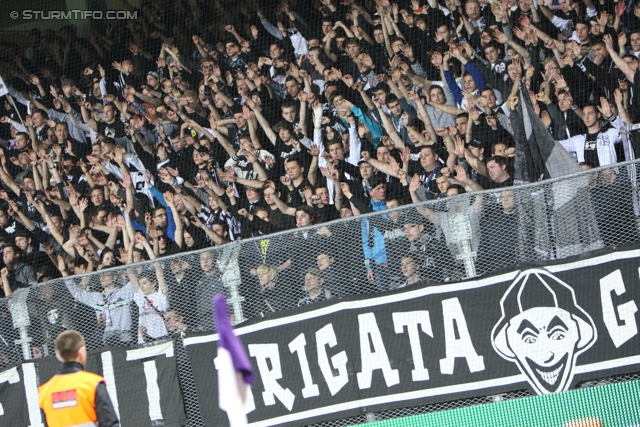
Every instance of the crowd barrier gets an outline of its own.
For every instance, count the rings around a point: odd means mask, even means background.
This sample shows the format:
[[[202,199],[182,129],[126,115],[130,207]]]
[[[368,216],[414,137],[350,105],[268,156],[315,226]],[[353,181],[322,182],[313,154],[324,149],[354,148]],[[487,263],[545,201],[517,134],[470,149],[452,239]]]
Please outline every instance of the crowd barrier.
[[[53,340],[64,328],[81,330],[94,357],[93,370],[114,377],[113,393],[118,393],[121,413],[134,426],[137,402],[130,390],[156,394],[143,415],[158,425],[214,425],[221,420],[214,392],[215,329],[211,300],[216,293],[226,294],[233,318],[259,374],[254,393],[254,411],[248,415],[252,425],[304,424],[371,421],[374,413],[392,410],[398,416],[410,414],[404,409],[524,390],[537,394],[569,389],[580,382],[637,372],[637,249],[637,161],[541,183],[470,194],[345,219],[142,263],[49,282],[18,291],[0,303],[0,362],[3,366],[0,400],[23,379],[27,402],[32,385],[42,383],[53,368],[39,369],[53,353]],[[559,373],[533,374],[503,347],[505,332],[500,329],[509,290],[518,284],[518,271],[533,268],[553,277],[549,295],[537,288],[529,296],[546,308],[551,304],[568,312],[579,328],[580,338]],[[472,378],[482,386],[465,387]],[[418,362],[421,351],[427,356],[421,367]],[[582,342],[590,329],[592,342]],[[134,366],[120,371],[120,365]]]

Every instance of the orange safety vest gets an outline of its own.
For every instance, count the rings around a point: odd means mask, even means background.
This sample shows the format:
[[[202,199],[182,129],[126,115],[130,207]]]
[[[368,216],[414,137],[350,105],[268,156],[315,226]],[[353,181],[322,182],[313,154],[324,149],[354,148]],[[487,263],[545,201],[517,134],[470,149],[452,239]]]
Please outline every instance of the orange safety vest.
[[[97,425],[97,414],[95,408],[96,386],[104,380],[101,376],[83,371],[73,373],[56,375],[46,383],[39,387],[39,406],[44,411],[48,427],[80,427]]]

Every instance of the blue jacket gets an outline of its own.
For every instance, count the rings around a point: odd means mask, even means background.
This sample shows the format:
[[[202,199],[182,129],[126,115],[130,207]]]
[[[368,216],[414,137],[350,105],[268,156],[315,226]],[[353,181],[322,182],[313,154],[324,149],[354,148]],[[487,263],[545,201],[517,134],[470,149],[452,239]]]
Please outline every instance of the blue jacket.
[[[445,69],[444,74],[446,82],[454,96],[455,99],[458,105],[461,105],[464,97],[460,88],[457,84],[451,71]],[[478,69],[469,61],[465,66],[466,70],[473,78],[475,83],[478,90],[482,90],[487,84],[484,78]]]
[[[372,247],[369,246],[370,232],[370,222],[366,219],[362,219],[362,242],[365,260],[370,261],[365,265],[368,271],[372,269],[374,264],[375,265],[387,264],[387,257],[384,237],[380,231],[376,228],[372,229],[373,245]],[[386,202],[384,201],[375,202],[371,201],[371,206],[374,211],[381,211],[386,210]],[[386,218],[386,214],[382,216]]]
[[[175,241],[175,233],[176,227],[175,223],[171,209],[167,207],[167,204],[162,193],[154,186],[151,186],[150,189],[151,192],[158,202],[165,208],[168,220],[168,224],[164,231],[166,232],[168,238]]]
[[[372,140],[371,142],[375,149],[380,143],[380,138],[383,134],[382,129],[379,124],[361,110],[361,109],[354,105],[352,108],[352,111],[355,117],[359,119],[370,131],[372,135]]]

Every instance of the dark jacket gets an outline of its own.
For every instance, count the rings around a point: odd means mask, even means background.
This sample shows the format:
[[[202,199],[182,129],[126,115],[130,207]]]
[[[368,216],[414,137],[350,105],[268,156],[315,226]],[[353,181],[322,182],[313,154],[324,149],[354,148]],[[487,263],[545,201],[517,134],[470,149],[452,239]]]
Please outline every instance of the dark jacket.
[[[8,278],[11,289],[14,291],[19,288],[25,288],[35,284],[37,284],[36,274],[32,266],[24,263],[20,263],[14,271],[10,272]]]

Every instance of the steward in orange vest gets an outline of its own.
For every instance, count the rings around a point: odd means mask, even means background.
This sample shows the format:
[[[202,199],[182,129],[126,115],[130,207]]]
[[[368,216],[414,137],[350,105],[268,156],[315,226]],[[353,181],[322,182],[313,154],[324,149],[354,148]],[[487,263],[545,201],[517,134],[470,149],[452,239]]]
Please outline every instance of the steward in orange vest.
[[[59,334],[55,341],[56,351],[56,356],[62,363],[61,371],[46,383],[39,387],[39,405],[44,415],[46,427],[119,427],[120,424],[107,391],[105,381],[101,376],[84,371],[84,366],[86,362],[86,348],[83,336],[77,331],[68,330]]]

